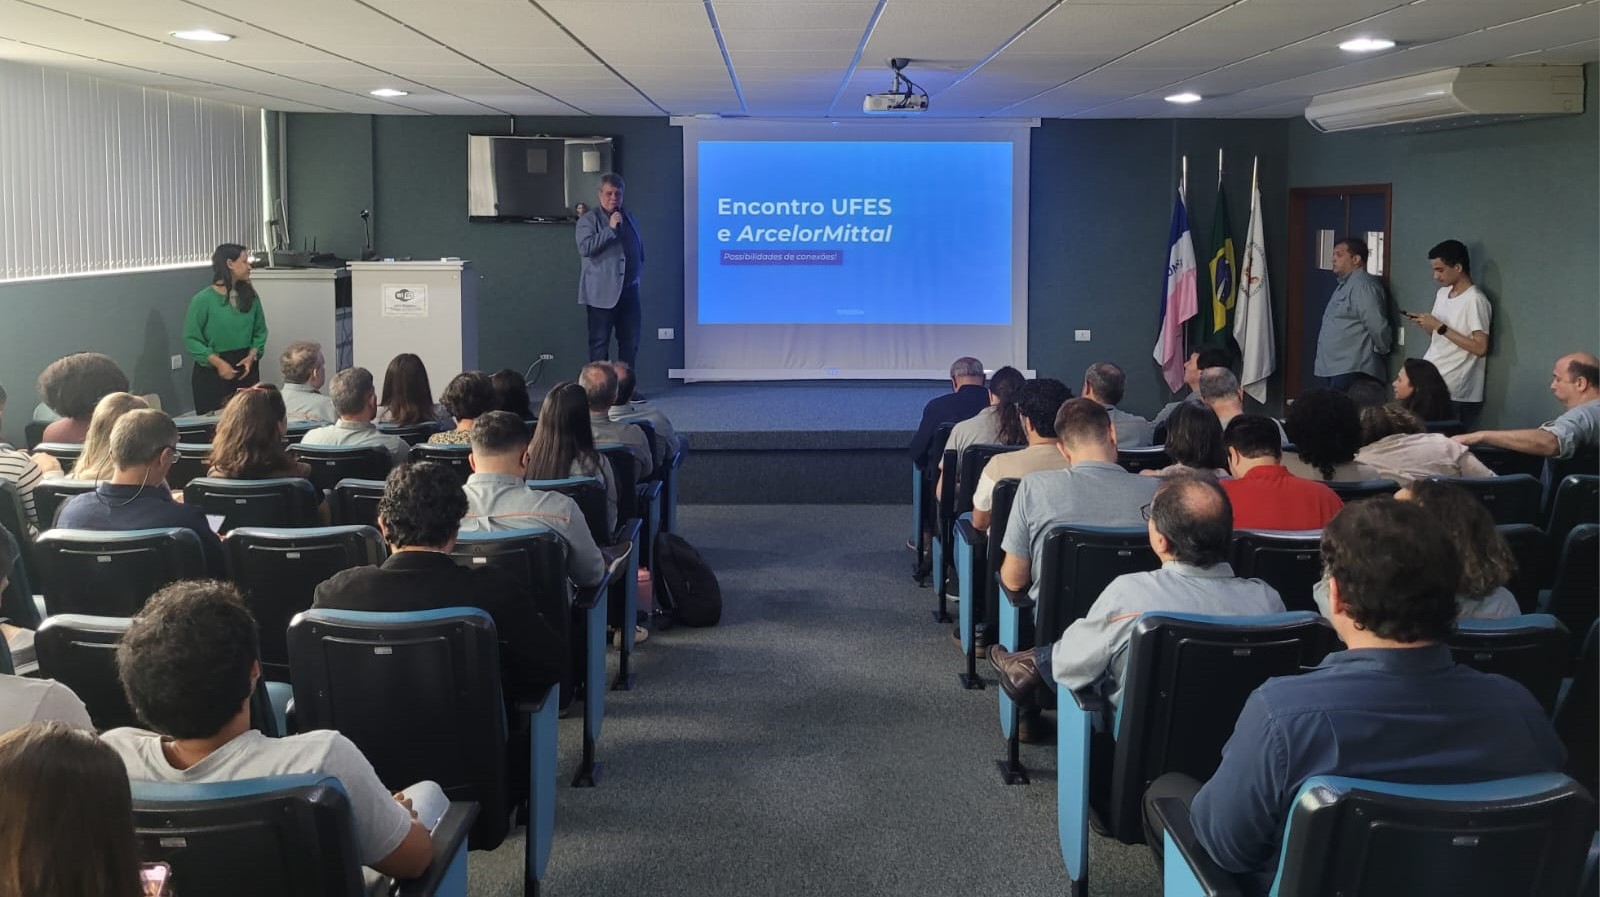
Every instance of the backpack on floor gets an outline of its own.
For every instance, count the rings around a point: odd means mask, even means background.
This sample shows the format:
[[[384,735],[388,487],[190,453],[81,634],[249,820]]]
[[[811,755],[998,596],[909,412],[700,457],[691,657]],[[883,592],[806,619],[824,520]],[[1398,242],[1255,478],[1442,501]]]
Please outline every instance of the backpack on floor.
[[[664,532],[657,535],[654,546],[653,591],[658,612],[669,616],[674,622],[693,627],[709,627],[719,623],[722,607],[722,600],[718,580],[699,552],[687,541],[674,533]]]

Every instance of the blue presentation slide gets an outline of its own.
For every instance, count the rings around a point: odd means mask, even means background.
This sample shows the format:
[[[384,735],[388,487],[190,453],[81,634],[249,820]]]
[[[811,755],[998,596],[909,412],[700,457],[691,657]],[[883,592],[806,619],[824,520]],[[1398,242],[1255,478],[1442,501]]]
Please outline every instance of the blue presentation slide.
[[[1011,142],[775,142],[705,140],[698,144],[698,320],[700,324],[1011,324],[1012,295],[1013,160]]]

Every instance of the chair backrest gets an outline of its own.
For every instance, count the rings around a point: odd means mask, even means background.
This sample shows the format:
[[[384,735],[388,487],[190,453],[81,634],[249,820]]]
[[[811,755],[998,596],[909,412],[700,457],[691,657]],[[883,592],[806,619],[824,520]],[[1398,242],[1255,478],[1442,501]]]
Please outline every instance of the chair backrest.
[[[986,443],[970,445],[959,456],[954,507],[954,514],[959,515],[973,510],[973,497],[979,479],[988,462],[998,455],[1021,450],[1025,446],[1014,446]]]
[[[932,531],[938,522],[939,506],[935,496],[935,485],[940,475],[940,462],[945,456],[945,450],[955,423],[946,421],[939,423],[935,428],[926,453],[927,465],[923,468],[918,487],[921,492],[921,507],[923,518],[920,525],[924,531]]]
[[[1554,502],[1559,485],[1570,475],[1584,475],[1591,476],[1600,474],[1600,448],[1590,446],[1577,451],[1567,459],[1547,458],[1542,468],[1529,472],[1540,477],[1548,490],[1545,496],[1545,509],[1547,514],[1553,510]]]
[[[458,565],[470,568],[490,566],[503,570],[527,588],[534,607],[548,623],[562,635],[564,644],[571,633],[573,592],[568,573],[569,544],[556,532],[540,528],[485,533],[461,534],[451,555]]]
[[[202,477],[191,481],[184,489],[185,504],[201,508],[209,515],[223,517],[222,533],[241,526],[276,527],[315,526],[319,523],[317,510],[322,494],[306,479],[289,477],[248,480]]]
[[[183,489],[193,480],[207,476],[209,472],[211,446],[208,442],[202,443],[180,442],[177,447],[177,457],[167,476],[167,485],[174,489]]]
[[[985,567],[978,595],[982,600],[985,611],[983,619],[991,625],[997,625],[1000,596],[999,573],[1004,557],[1002,546],[1020,480],[1016,477],[997,481],[991,499],[991,516],[985,551]]]
[[[472,471],[469,462],[470,446],[459,444],[438,444],[420,443],[412,446],[408,455],[411,461],[432,461],[447,467],[464,483]]]
[[[1424,421],[1425,432],[1436,433],[1447,436],[1454,436],[1466,432],[1468,428],[1458,419],[1447,419],[1446,420]]]
[[[1131,473],[1138,473],[1144,470],[1155,470],[1169,466],[1172,462],[1163,445],[1133,448],[1118,448],[1118,464]]]
[[[652,458],[652,473],[643,479],[647,481],[653,481],[662,479],[665,473],[663,467],[665,460],[671,455],[672,447],[667,445],[665,439],[657,434],[654,426],[650,421],[640,419],[627,422],[639,428],[645,436],[645,444],[650,447]]]
[[[1286,610],[1317,612],[1318,608],[1313,598],[1313,588],[1321,577],[1320,530],[1296,531],[1270,531],[1236,530],[1233,536],[1231,565],[1237,577],[1261,579],[1278,591]]]
[[[1594,831],[1595,802],[1576,782],[1558,772],[1470,784],[1448,785],[1403,785],[1321,775],[1305,781],[1291,806],[1274,893],[1319,897],[1360,894],[1364,897],[1412,897],[1423,894],[1468,897],[1575,894]]]
[[[1594,795],[1600,782],[1600,621],[1592,623],[1583,641],[1573,673],[1572,682],[1558,704],[1552,722],[1567,749],[1568,759],[1567,772]]]
[[[35,635],[35,648],[41,677],[55,679],[68,687],[83,701],[96,728],[102,731],[117,727],[142,725],[129,705],[120,683],[115,662],[116,645],[132,621],[127,617],[88,615],[66,613],[52,615],[44,620]]]
[[[1455,661],[1487,673],[1503,675],[1524,685],[1549,713],[1554,708],[1557,695],[1569,665],[1570,653],[1568,630],[1554,617],[1548,614],[1532,614],[1495,620],[1460,620],[1448,643]]]
[[[376,527],[378,516],[378,505],[384,495],[385,481],[350,478],[341,480],[336,484],[329,499],[332,523],[339,525],[362,525]]]
[[[174,422],[178,430],[180,442],[203,443],[209,444],[214,441],[215,433],[220,421],[220,416],[207,417],[199,416],[175,417]]]
[[[41,576],[36,554],[24,506],[13,482],[5,478],[0,478],[0,529],[6,530],[12,537],[18,548],[25,567],[32,574]]]
[[[613,474],[618,500],[617,524],[621,525],[626,519],[642,517],[636,490],[637,480],[637,461],[628,447],[618,444],[596,444],[596,449],[609,461]]]
[[[569,477],[559,479],[527,480],[526,484],[533,489],[559,492],[572,498],[579,508],[597,545],[611,544],[612,535],[607,523],[608,512],[606,490],[601,480],[595,477]]]
[[[1557,562],[1555,578],[1545,610],[1559,619],[1570,632],[1586,632],[1600,609],[1600,524],[1581,524],[1570,531],[1563,545]]]
[[[38,536],[37,549],[43,574],[46,605],[50,613],[85,614],[115,617],[130,617],[137,613],[151,595],[170,582],[207,576],[204,554],[197,534],[186,528],[164,528],[126,531],[51,529]]]
[[[95,491],[97,482],[60,478],[37,481],[33,489],[33,496],[40,529],[48,529],[53,525],[62,505],[75,495]]]
[[[1359,481],[1330,481],[1323,483],[1334,491],[1345,504],[1381,496],[1393,496],[1400,488],[1395,481],[1383,479]]]
[[[1519,473],[1540,476],[1544,468],[1544,458],[1487,445],[1480,444],[1471,447],[1470,451],[1486,466],[1500,476],[1505,476]]]
[[[168,863],[172,868],[172,880],[182,894],[227,894],[239,897],[273,897],[291,894],[306,897],[355,897],[365,891],[347,795],[337,779],[303,775],[200,784],[132,782],[134,821],[143,861]]]
[[[1476,478],[1466,477],[1433,477],[1429,479],[1459,487],[1475,495],[1491,513],[1497,524],[1525,523],[1538,525],[1544,518],[1540,515],[1542,486],[1538,478],[1525,474],[1512,475]]]
[[[1553,545],[1564,544],[1566,536],[1574,527],[1586,523],[1600,523],[1600,476],[1589,474],[1572,474],[1563,478],[1557,486],[1546,528]]]
[[[425,442],[430,436],[441,431],[441,425],[435,421],[428,421],[420,423],[403,425],[387,423],[381,423],[377,424],[378,429],[385,434],[399,436],[412,446]]]
[[[410,613],[375,613],[311,609],[296,616],[289,626],[288,645],[299,729],[335,729],[359,746],[387,787],[397,791],[423,779],[437,782],[452,800],[478,801],[482,808],[471,840],[474,849],[493,849],[509,830],[511,803],[508,796],[506,753],[507,724],[501,689],[498,641],[493,621],[485,611],[460,607]]]
[[[1506,587],[1516,599],[1523,613],[1531,613],[1537,608],[1540,590],[1551,574],[1551,558],[1550,543],[1545,532],[1538,527],[1526,524],[1501,524],[1496,528],[1511,550],[1516,562],[1516,570]]]
[[[311,467],[310,480],[318,489],[333,489],[341,479],[351,478],[383,480],[392,468],[392,456],[386,448],[374,445],[309,445],[299,443],[290,447],[291,454]]]
[[[372,527],[347,525],[311,528],[270,528],[242,527],[232,530],[224,541],[231,579],[239,586],[258,624],[261,662],[265,678],[276,681],[290,681],[286,639],[287,628],[293,616],[311,606],[316,586],[344,569],[381,563],[386,552],[378,531]]]
[[[284,440],[286,446],[300,443],[306,434],[322,425],[316,422],[296,421],[287,424]]]
[[[1202,781],[1210,778],[1220,763],[1222,750],[1249,695],[1269,678],[1295,674],[1320,662],[1337,640],[1330,625],[1315,612],[1293,612],[1271,615],[1234,617],[1169,613],[1143,613],[1131,631],[1116,734],[1109,817],[1116,836],[1132,844],[1142,840],[1141,798],[1151,781],[1167,772],[1183,772]]]
[[[1055,642],[1070,623],[1083,617],[1104,588],[1122,574],[1158,569],[1161,564],[1150,545],[1147,528],[1139,527],[1056,526],[1045,537],[1040,568],[1035,644]]]
[[[44,453],[50,455],[60,462],[63,472],[70,473],[81,455],[84,446],[80,443],[67,443],[45,442],[39,444],[31,449],[31,453]]]
[[[30,451],[36,446],[42,442],[44,433],[49,424],[49,421],[29,421],[25,426],[25,441]]]

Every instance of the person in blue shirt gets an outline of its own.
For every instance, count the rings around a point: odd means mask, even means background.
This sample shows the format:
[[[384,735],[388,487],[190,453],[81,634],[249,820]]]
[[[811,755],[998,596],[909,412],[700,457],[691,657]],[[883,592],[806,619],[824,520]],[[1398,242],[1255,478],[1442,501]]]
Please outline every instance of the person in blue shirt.
[[[1330,265],[1339,282],[1323,313],[1314,364],[1314,373],[1326,387],[1341,391],[1362,374],[1384,381],[1388,380],[1386,357],[1393,349],[1394,337],[1386,309],[1387,302],[1382,281],[1366,271],[1369,249],[1363,240],[1349,236],[1335,244]]]
[[[178,430],[172,419],[162,412],[151,409],[129,411],[114,425],[109,443],[114,472],[109,480],[100,482],[94,492],[76,495],[62,506],[56,524],[59,528],[104,531],[119,531],[175,527],[191,529],[199,537],[209,574],[225,579],[226,565],[220,540],[212,530],[202,510],[176,502],[164,481],[177,456]]]
[[[989,391],[985,385],[985,373],[981,360],[965,356],[955,360],[950,369],[951,392],[931,399],[926,405],[917,431],[909,447],[909,453],[916,467],[922,469],[937,461],[928,456],[935,431],[942,422],[957,423],[973,417],[990,405]]]
[[[1203,786],[1183,774],[1167,774],[1153,781],[1145,796],[1147,836],[1160,862],[1162,830],[1149,808],[1155,799],[1177,797],[1190,802],[1195,835],[1216,862],[1264,893],[1276,870],[1287,815],[1302,784],[1313,775],[1336,775],[1407,784],[1466,783],[1561,770],[1566,756],[1562,744],[1537,700],[1518,682],[1455,664],[1446,642],[1456,623],[1460,560],[1448,535],[1417,504],[1382,498],[1349,505],[1323,529],[1322,548],[1334,628],[1347,647],[1302,675],[1270,679],[1248,697],[1216,773]]]

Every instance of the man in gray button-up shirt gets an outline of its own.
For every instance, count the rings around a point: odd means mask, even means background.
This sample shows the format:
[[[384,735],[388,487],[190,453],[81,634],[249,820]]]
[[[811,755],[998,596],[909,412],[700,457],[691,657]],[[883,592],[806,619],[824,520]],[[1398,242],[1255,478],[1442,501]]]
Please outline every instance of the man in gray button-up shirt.
[[[399,465],[407,460],[410,446],[400,437],[382,432],[373,422],[377,412],[377,398],[371,373],[365,368],[353,367],[337,373],[331,388],[333,406],[339,417],[333,424],[313,429],[302,438],[302,444],[309,445],[349,446],[375,446],[383,448],[390,454],[392,464]]]
[[[1387,316],[1385,293],[1381,281],[1365,271],[1368,249],[1363,240],[1347,237],[1334,246],[1331,269],[1340,280],[1325,309],[1319,334],[1314,373],[1331,388],[1343,390],[1356,374],[1365,374],[1380,380],[1387,380],[1386,356],[1393,348],[1393,333]]]

